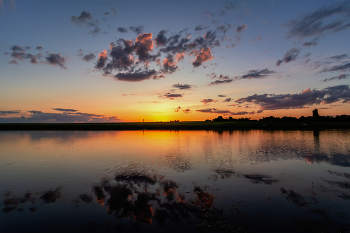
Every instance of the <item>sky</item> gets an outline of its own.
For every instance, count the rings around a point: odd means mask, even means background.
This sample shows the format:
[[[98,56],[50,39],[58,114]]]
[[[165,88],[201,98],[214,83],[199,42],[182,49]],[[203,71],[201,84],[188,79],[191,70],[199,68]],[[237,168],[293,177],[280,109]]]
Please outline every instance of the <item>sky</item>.
[[[332,116],[350,114],[350,45],[350,1],[312,0],[233,0],[229,1],[195,0],[178,1],[136,0],[123,1],[115,0],[86,1],[0,0],[0,123],[24,122],[118,122],[191,121],[211,119],[221,116],[226,117],[259,119],[270,116],[280,117],[287,116],[296,117],[312,115],[312,110],[317,108],[320,115]]]

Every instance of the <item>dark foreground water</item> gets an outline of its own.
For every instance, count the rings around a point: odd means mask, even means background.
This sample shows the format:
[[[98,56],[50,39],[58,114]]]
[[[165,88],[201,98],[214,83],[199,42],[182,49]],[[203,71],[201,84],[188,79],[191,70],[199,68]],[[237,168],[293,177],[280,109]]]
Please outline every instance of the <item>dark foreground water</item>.
[[[350,232],[350,130],[312,131],[273,131],[252,130],[248,131],[99,131],[0,131],[0,232],[171,232],[321,232]]]

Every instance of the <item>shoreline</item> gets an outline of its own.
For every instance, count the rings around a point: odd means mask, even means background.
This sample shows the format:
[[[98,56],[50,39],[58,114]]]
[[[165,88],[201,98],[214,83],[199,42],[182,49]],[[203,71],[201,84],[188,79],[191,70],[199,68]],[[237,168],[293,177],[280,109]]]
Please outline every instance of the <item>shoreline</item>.
[[[251,122],[215,122],[193,121],[189,121],[187,122],[146,122],[124,123],[0,123],[0,131],[15,130],[217,130],[221,131],[223,130],[227,131],[234,130],[251,130],[255,129],[268,130],[312,130],[335,129],[350,129],[350,122],[311,122],[307,123],[295,122],[259,122],[255,121]]]

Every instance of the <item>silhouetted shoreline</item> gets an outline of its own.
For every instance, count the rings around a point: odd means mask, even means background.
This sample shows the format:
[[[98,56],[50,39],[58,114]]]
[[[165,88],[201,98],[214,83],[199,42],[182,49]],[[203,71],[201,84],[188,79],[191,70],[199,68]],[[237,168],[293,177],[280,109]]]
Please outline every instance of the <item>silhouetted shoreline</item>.
[[[224,121],[220,122],[212,121],[198,121],[176,122],[149,122],[119,123],[0,123],[0,130],[242,130],[256,129],[277,130],[311,130],[334,129],[350,129],[350,122],[327,122],[323,121],[305,122],[266,121],[255,121],[250,120],[246,121]]]

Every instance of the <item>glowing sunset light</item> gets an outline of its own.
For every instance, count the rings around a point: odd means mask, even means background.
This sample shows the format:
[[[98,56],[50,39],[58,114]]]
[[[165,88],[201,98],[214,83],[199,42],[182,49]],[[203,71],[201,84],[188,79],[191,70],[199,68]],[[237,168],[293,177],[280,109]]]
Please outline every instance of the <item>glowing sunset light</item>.
[[[0,15],[1,21],[0,28],[4,32],[0,58],[1,69],[0,84],[0,123],[91,122],[141,122],[144,118],[148,121],[201,121],[221,116],[225,117],[259,119],[272,115],[278,117],[289,116],[293,117],[310,116],[312,109],[320,109],[320,115],[340,115],[349,114],[350,93],[349,80],[350,59],[348,42],[350,18],[346,16],[350,9],[348,2],[332,0],[309,1],[303,4],[293,1],[270,2],[249,0],[244,3],[229,1],[219,2],[194,0],[189,3],[184,1],[159,3],[155,0],[135,6],[131,3],[107,1],[105,5],[92,2],[59,4],[54,1],[44,6],[38,1],[11,0],[1,2]],[[38,13],[39,8],[51,13],[50,18]],[[54,109],[74,109],[76,112],[62,111]],[[160,19],[159,12],[167,16]],[[329,20],[334,20],[338,24],[332,24]]]

